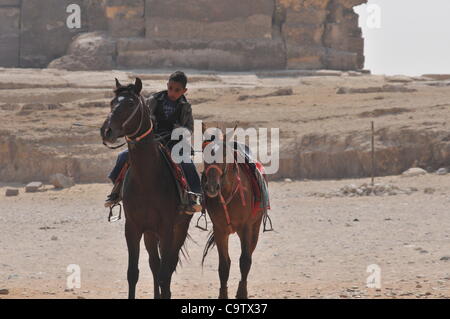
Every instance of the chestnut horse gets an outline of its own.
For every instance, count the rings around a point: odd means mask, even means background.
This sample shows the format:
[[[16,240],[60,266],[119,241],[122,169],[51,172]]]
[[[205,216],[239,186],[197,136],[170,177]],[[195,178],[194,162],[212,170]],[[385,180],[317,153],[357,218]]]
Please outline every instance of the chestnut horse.
[[[138,77],[135,83],[124,87],[116,80],[115,96],[111,103],[111,111],[101,129],[101,135],[104,143],[115,143],[119,137],[125,137],[128,144],[130,163],[130,167],[124,182],[122,197],[125,215],[125,235],[128,248],[128,269],[127,276],[129,288],[128,298],[134,299],[136,286],[139,275],[138,263],[141,239],[144,235],[145,246],[149,255],[149,264],[153,274],[154,288],[154,298],[171,298],[170,286],[172,275],[175,270],[179,260],[179,254],[188,235],[188,229],[192,216],[185,214],[180,214],[177,208],[179,201],[175,182],[168,166],[161,155],[153,130],[153,124],[145,99],[141,96],[142,82]]]
[[[228,289],[227,284],[229,277],[231,262],[228,249],[229,236],[236,232],[239,237],[241,244],[240,266],[241,278],[237,292],[236,299],[248,299],[247,280],[252,262],[252,256],[258,241],[261,224],[265,211],[261,210],[254,215],[252,209],[253,192],[251,182],[248,175],[242,170],[237,162],[231,163],[225,163],[227,149],[234,152],[234,146],[220,141],[203,144],[204,153],[216,153],[205,148],[215,148],[223,157],[218,161],[211,163],[204,162],[204,170],[202,176],[202,183],[207,211],[213,224],[213,231],[208,240],[203,255],[203,263],[210,249],[216,244],[219,257],[219,268],[220,286],[219,299],[228,299]]]

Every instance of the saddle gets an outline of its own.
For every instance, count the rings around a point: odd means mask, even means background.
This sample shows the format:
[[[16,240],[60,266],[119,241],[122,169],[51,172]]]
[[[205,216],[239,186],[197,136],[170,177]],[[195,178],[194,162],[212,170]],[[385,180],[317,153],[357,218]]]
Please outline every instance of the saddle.
[[[257,212],[270,209],[269,193],[268,192],[267,177],[264,172],[264,168],[260,162],[255,162],[253,163],[240,163],[241,168],[246,174],[250,179],[253,192],[252,211],[253,216],[256,216]]]
[[[180,203],[179,208],[180,211],[184,211],[188,207],[189,203],[189,199],[188,195],[190,191],[188,183],[180,164],[175,163],[172,159],[170,150],[161,143],[158,143],[158,148],[161,154],[165,161],[164,161],[171,172],[174,181],[176,185]],[[130,162],[126,162],[115,182],[116,185],[121,185],[121,189],[120,193],[122,198],[123,190],[123,182],[130,166]]]
[[[172,173],[177,189],[179,197],[180,205],[178,210],[183,211],[188,207],[189,203],[189,199],[188,195],[190,191],[190,189],[182,168],[180,164],[174,162],[171,156],[171,153],[169,149],[161,143],[158,143],[158,147],[168,167]]]
[[[238,144],[237,142],[234,142],[235,157],[236,161],[238,157],[244,158],[244,163],[239,163],[240,167],[246,174],[250,179],[254,196],[252,203],[252,214],[255,215],[258,211],[262,210],[266,210],[270,209],[269,195],[268,188],[268,182],[263,165],[258,161],[252,158],[251,154],[248,147],[242,144]]]

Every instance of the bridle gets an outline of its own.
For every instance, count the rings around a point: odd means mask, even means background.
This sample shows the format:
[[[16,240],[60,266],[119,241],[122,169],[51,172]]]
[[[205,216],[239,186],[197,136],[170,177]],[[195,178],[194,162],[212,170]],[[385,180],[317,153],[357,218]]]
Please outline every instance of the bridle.
[[[132,137],[135,136],[141,131],[144,121],[145,112],[144,111],[144,103],[145,105],[144,98],[140,95],[138,96],[139,100],[139,104],[138,105],[133,112],[128,118],[122,125],[122,128],[126,128],[125,127],[136,115],[139,109],[141,112],[141,118],[139,126],[135,132],[129,135],[125,136],[126,141],[131,144],[136,144],[146,137],[147,136],[152,132],[154,127],[153,122],[149,117],[150,127],[145,133],[141,135],[134,138]]]
[[[222,193],[223,185],[226,177],[228,173],[228,167],[231,166],[227,163],[225,166],[225,169],[222,169],[218,164],[213,164],[209,165],[207,169],[203,173],[207,180],[207,175],[210,170],[215,169],[218,173],[220,177],[220,186],[218,195],[224,211],[228,227],[230,228],[231,232],[234,232],[228,210],[228,205],[233,199],[238,192],[240,196],[243,206],[246,206],[244,195],[245,188],[243,187],[242,182],[240,176],[240,172],[239,165],[236,160],[236,158],[234,158],[232,166],[233,166],[233,170],[237,170],[236,179],[232,183],[231,192],[226,200],[225,199]]]
[[[144,98],[140,95],[138,95],[139,103],[135,108],[132,113],[122,125],[122,130],[126,127],[137,114],[140,110],[141,117],[139,127],[131,134],[125,136],[126,143],[124,143],[118,146],[112,147],[108,145],[103,141],[103,144],[110,149],[117,149],[127,144],[137,144],[140,142],[152,132],[154,127],[153,122],[149,116],[150,128],[146,132],[139,136],[135,137],[141,130],[144,122],[145,112],[144,110],[145,104]],[[117,221],[121,219],[122,206],[118,203],[110,208],[108,219],[109,222],[113,222]],[[116,206],[120,206],[119,215],[116,217],[113,216],[113,210]]]
[[[154,127],[153,120],[149,119],[150,124],[150,128],[146,132],[139,136],[135,137],[141,130],[144,122],[145,115],[144,106],[145,108],[145,103],[144,99],[142,95],[138,95],[139,104],[138,104],[130,115],[125,121],[122,125],[122,129],[124,129],[138,113],[140,110],[141,117],[139,127],[131,134],[125,136],[126,143],[124,143],[118,146],[112,147],[103,142],[105,146],[111,149],[117,149],[127,144],[137,144],[143,140],[146,137],[153,131]]]

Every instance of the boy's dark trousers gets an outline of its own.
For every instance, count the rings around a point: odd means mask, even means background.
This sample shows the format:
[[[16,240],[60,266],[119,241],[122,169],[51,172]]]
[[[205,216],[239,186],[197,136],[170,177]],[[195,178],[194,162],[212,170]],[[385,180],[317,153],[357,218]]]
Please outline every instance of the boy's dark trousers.
[[[190,160],[189,162],[181,162],[181,166],[185,175],[191,191],[195,193],[201,194],[202,192],[200,179],[199,177],[194,163]],[[128,160],[129,155],[127,149],[119,154],[115,166],[109,175],[110,179],[114,184],[116,180],[125,164]]]

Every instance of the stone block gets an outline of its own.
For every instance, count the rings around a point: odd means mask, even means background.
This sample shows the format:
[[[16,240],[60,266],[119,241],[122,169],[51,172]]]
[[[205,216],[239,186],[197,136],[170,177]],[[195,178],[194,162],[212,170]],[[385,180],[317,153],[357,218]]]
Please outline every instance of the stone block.
[[[134,0],[125,2],[123,1],[107,1],[107,4],[105,8],[107,21],[108,21],[108,28],[112,37],[137,37],[144,36],[145,32],[145,0]]]
[[[45,0],[45,5],[39,0],[22,0],[22,13],[20,63],[21,67],[46,67],[50,61],[65,54],[68,47],[72,40],[73,36],[86,31],[88,27],[87,18],[86,1],[80,0]],[[67,20],[71,13],[67,13],[67,7],[71,4],[78,4],[81,9],[81,28],[70,29],[67,25]]]
[[[0,7],[0,67],[17,67],[19,62],[19,55],[20,35],[19,37],[20,30],[19,26],[20,16],[20,9],[11,7]]]
[[[271,0],[187,0],[183,1],[182,9],[180,9],[180,2],[176,0],[146,0],[146,36],[150,38],[193,39],[263,39],[270,38],[272,33],[272,20],[275,3]]]

